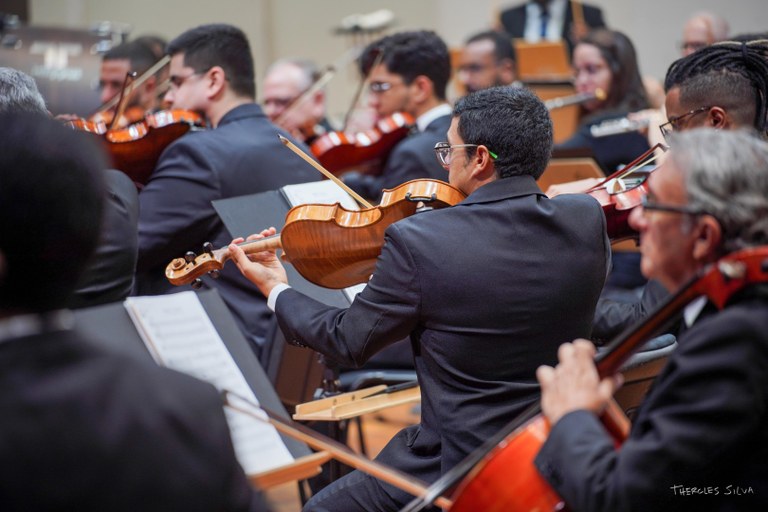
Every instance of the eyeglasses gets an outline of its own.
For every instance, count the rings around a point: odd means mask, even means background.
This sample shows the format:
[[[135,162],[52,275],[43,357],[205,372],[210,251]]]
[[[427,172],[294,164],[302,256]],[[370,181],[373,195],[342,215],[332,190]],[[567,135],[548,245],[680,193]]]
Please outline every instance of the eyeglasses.
[[[641,203],[644,211],[656,211],[696,216],[705,215],[709,215],[709,213],[702,209],[693,207],[686,205],[671,205],[659,203],[649,200],[647,196],[642,196]]]
[[[462,65],[458,67],[458,72],[463,73],[472,74],[476,73],[480,73],[494,66],[492,65],[485,65],[478,63],[472,63],[468,64]]]
[[[685,119],[700,113],[707,111],[713,107],[711,106],[702,106],[704,107],[697,108],[679,116],[668,118],[669,121],[659,126],[661,132],[665,139],[673,132],[680,129],[680,122]]]
[[[276,97],[274,98],[268,98],[264,99],[263,104],[265,106],[272,106],[278,109],[285,109],[298,98],[296,97],[286,97],[284,98]]]
[[[440,163],[445,169],[449,168],[452,158],[452,149],[472,147],[478,147],[481,145],[475,144],[463,144],[451,145],[447,142],[439,142],[435,144],[434,150],[437,158]],[[489,150],[488,152],[493,160],[498,159],[498,156]]]
[[[176,89],[180,88],[186,80],[194,76],[203,74],[205,72],[195,72],[188,75],[184,76],[173,75],[169,77],[169,81],[172,87]]]
[[[377,81],[373,81],[369,83],[369,91],[373,93],[383,93],[393,88],[398,83],[388,82]]]

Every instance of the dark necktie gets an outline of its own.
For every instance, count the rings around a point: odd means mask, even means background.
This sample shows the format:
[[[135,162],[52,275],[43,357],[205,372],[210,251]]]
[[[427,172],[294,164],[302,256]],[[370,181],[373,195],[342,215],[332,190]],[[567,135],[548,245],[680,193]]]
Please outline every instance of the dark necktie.
[[[541,38],[545,40],[547,33],[547,27],[550,15],[546,8],[542,7],[542,11],[540,16],[541,22]]]

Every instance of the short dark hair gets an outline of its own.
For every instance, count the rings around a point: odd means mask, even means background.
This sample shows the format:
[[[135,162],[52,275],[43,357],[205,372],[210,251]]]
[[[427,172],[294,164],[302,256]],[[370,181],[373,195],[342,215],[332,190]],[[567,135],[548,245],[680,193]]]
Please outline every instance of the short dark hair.
[[[466,144],[482,144],[498,156],[494,162],[498,178],[504,178],[520,175],[529,175],[537,179],[542,175],[550,159],[553,143],[553,128],[550,114],[542,101],[532,92],[526,88],[510,86],[503,86],[481,90],[460,98],[453,109],[453,116],[458,118],[458,133]],[[473,154],[470,147],[468,154]]]
[[[215,66],[220,66],[224,71],[232,89],[237,95],[255,98],[256,94],[254,63],[248,39],[242,30],[234,26],[226,24],[206,24],[187,30],[169,43],[167,49],[167,53],[172,56],[180,53],[184,53],[184,64],[199,73],[203,73]]]
[[[491,41],[494,45],[494,53],[496,61],[499,62],[505,59],[509,59],[516,62],[516,53],[510,37],[508,33],[493,30],[489,30],[475,34],[466,40],[465,45],[486,40]]]
[[[425,76],[432,81],[435,96],[443,101],[446,97],[446,90],[451,71],[450,55],[445,43],[434,31],[406,31],[384,37],[368,45],[361,55],[360,66],[363,75],[367,75],[375,63],[380,60],[390,72],[401,76],[406,84],[410,84],[419,76]]]
[[[131,41],[112,48],[103,55],[102,60],[106,61],[111,60],[120,60],[127,59],[130,63],[131,70],[141,74],[147,70],[158,60],[150,47],[139,41]]]
[[[666,93],[677,86],[680,90],[680,101],[683,106],[695,105],[695,107],[710,105],[724,107],[740,123],[747,126],[752,126],[761,133],[765,133],[768,113],[768,41],[756,41],[747,42],[724,41],[710,45],[672,63],[668,69],[664,85]]]
[[[605,100],[603,109],[618,112],[632,112],[648,108],[650,105],[639,68],[634,46],[629,38],[621,32],[602,28],[598,28],[587,33],[577,44],[588,44],[596,47],[609,66],[612,78],[610,90]]]
[[[62,124],[46,116],[16,112],[0,115],[4,135],[0,139],[0,252],[4,256],[6,269],[0,276],[0,310],[14,309],[40,312],[64,307],[99,240],[103,194],[102,172],[106,165],[101,148],[85,134],[65,128]]]

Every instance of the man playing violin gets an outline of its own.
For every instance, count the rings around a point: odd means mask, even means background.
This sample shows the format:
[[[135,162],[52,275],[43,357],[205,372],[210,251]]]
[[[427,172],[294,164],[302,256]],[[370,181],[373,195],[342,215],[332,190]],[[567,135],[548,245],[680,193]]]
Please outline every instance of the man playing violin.
[[[128,74],[134,72],[140,76],[156,63],[157,59],[151,48],[141,41],[133,41],[114,47],[103,55],[99,75],[100,100],[103,105],[121,94]],[[125,107],[126,117],[131,118],[125,120],[123,124],[139,121],[148,112],[153,111],[160,107],[160,98],[158,94],[158,76],[151,76],[131,91]],[[115,114],[117,105],[101,113],[105,118],[105,122],[111,123],[111,117]]]
[[[542,408],[553,429],[536,459],[536,468],[574,511],[672,510],[765,510],[768,505],[768,414],[768,286],[765,279],[732,295],[719,312],[705,294],[691,302],[683,312],[685,327],[678,346],[639,409],[630,434],[618,451],[598,418],[620,380],[612,376],[600,380],[593,364],[594,346],[580,339],[559,348],[559,364],[555,369],[543,366],[536,372],[542,387]],[[671,151],[662,168],[651,175],[646,203],[632,212],[629,222],[640,232],[643,273],[675,292],[707,265],[736,250],[768,245],[768,143],[746,131],[725,132],[702,128],[670,136]],[[768,259],[762,262],[762,276],[768,278]]]
[[[765,100],[768,96],[768,44],[756,41],[752,43],[740,43],[726,42],[710,45],[674,62],[668,69],[665,81],[667,122],[660,126],[662,133],[681,131],[704,126],[722,130],[728,130],[750,127],[765,137],[768,120],[768,105]],[[618,302],[610,299],[601,299],[598,303],[593,333],[593,338],[604,341],[618,334],[626,327],[641,319],[661,300],[667,295],[667,291],[656,282],[650,281],[645,287],[640,301],[629,303]]]
[[[345,367],[358,367],[380,350],[409,335],[422,394],[421,424],[402,429],[380,454],[378,460],[427,482],[433,482],[536,399],[535,366],[555,359],[556,346],[574,332],[589,334],[594,307],[606,274],[608,251],[604,217],[598,203],[592,197],[575,195],[549,200],[535,183],[548,164],[552,143],[552,123],[545,105],[525,88],[503,87],[483,90],[460,99],[454,109],[446,140],[433,148],[450,184],[469,196],[456,206],[419,213],[391,225],[386,231],[383,248],[370,281],[347,309],[331,308],[288,287],[285,271],[273,252],[254,253],[249,257],[236,245],[230,245],[230,254],[242,272],[267,296],[287,341],[313,348]],[[307,505],[305,510],[362,511],[398,510],[412,499],[407,493],[355,471],[318,493]],[[253,238],[275,233],[272,228]]]
[[[325,117],[326,103],[325,93],[322,88],[313,92],[308,92],[314,83],[320,76],[316,65],[308,59],[282,59],[273,63],[267,70],[263,85],[263,108],[270,120],[293,135],[293,136],[309,145],[319,136],[333,129]]]
[[[283,145],[278,138],[278,133],[290,138],[288,134],[273,125],[255,101],[254,65],[248,40],[241,30],[231,25],[209,24],[188,30],[169,43],[171,86],[165,97],[174,109],[192,110],[204,116],[210,129],[187,133],[168,146],[162,154],[149,180],[139,195],[139,257],[137,267],[137,289],[139,294],[158,294],[182,290],[170,285],[164,277],[164,268],[170,260],[189,251],[200,252],[204,243],[211,242],[215,247],[227,245],[232,238],[214,209],[211,201],[278,189],[284,185],[318,180],[320,175]],[[219,279],[204,278],[203,287],[216,288],[232,312],[242,331],[257,352],[263,343],[271,314],[264,299],[233,266],[222,269]]]
[[[424,178],[445,179],[444,171],[431,155],[434,144],[443,139],[450,123],[450,107],[446,101],[446,90],[451,70],[449,53],[446,44],[432,31],[414,31],[392,34],[372,43],[365,49],[360,59],[362,74],[368,78],[368,102],[380,119],[401,112],[409,113],[416,121],[416,128],[412,135],[398,143],[386,158],[383,169],[379,175],[349,173],[344,176],[345,183],[362,196],[376,200],[380,198],[383,190],[393,188],[412,179]]]

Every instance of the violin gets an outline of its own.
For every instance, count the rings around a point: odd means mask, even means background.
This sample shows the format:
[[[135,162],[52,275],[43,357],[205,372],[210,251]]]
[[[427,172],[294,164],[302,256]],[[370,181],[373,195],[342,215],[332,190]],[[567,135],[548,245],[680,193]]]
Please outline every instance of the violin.
[[[643,198],[648,192],[647,179],[655,168],[649,170],[643,169],[657,157],[652,156],[656,149],[666,151],[667,147],[660,142],[642,154],[623,168],[617,171],[585,192],[598,200],[602,207],[606,218],[607,233],[611,242],[638,237],[637,233],[629,224],[629,217],[633,209],[641,204]]]
[[[282,233],[262,239],[240,243],[246,254],[269,250],[283,249],[282,258],[292,264],[305,279],[322,287],[338,289],[369,281],[384,242],[384,232],[389,225],[415,213],[422,203],[428,207],[439,208],[455,205],[466,197],[462,192],[440,180],[422,179],[407,182],[393,189],[385,190],[379,205],[357,211],[346,209],[337,203],[332,205],[316,204],[299,205],[288,211]],[[176,258],[166,266],[166,278],[176,286],[194,282],[205,273],[219,271],[230,257],[227,246],[213,251],[209,243],[205,253],[198,255],[189,252],[185,258]]]
[[[372,129],[358,133],[339,131],[330,132],[317,138],[310,146],[310,150],[323,166],[335,174],[361,166],[372,161],[380,161],[384,159],[397,143],[406,137],[415,123],[415,119],[409,113],[399,112],[379,120]]]
[[[202,129],[205,125],[203,118],[195,112],[184,110],[164,110],[154,113],[150,113],[124,128],[109,130],[105,122],[70,121],[65,124],[71,128],[95,134],[100,138],[112,160],[112,165],[126,174],[140,187],[146,184],[163,150],[171,143],[192,129]]]
[[[489,512],[543,510],[561,510],[565,507],[562,500],[539,474],[534,465],[534,460],[549,434],[550,426],[541,412],[540,403],[536,403],[509,424],[500,432],[433,484],[427,493],[402,510],[414,512],[428,505],[445,491],[458,483],[450,512],[460,512],[480,510]],[[702,269],[677,292],[656,308],[649,317],[617,338],[595,357],[595,362],[600,378],[614,375],[636,350],[650,338],[663,330],[688,303],[704,294],[717,308],[722,309],[733,295],[750,285],[768,282],[768,246],[760,246],[735,252]],[[612,410],[611,415],[603,420],[618,446],[622,440],[618,430],[622,428]]]

